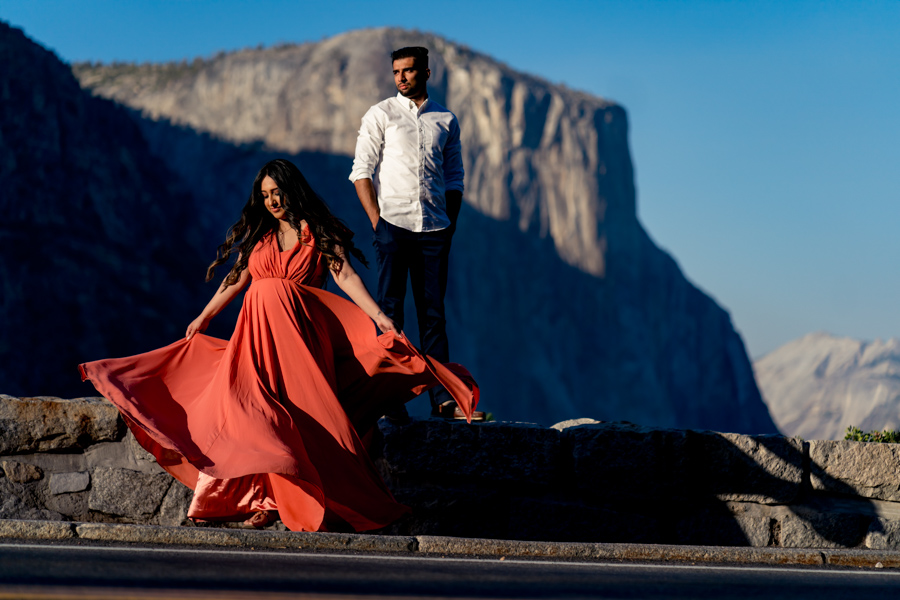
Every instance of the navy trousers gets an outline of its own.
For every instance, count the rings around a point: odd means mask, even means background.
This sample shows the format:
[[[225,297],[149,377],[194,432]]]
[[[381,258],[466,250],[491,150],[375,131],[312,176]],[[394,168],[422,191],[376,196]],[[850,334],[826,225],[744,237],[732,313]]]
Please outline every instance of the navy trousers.
[[[377,303],[402,331],[404,320],[404,302],[409,278],[416,308],[421,351],[441,362],[449,362],[449,344],[447,339],[444,300],[447,284],[448,260],[454,228],[428,232],[412,232],[379,219],[374,234],[374,246],[378,272]],[[433,407],[452,399],[446,390],[440,387],[431,391],[431,402]]]

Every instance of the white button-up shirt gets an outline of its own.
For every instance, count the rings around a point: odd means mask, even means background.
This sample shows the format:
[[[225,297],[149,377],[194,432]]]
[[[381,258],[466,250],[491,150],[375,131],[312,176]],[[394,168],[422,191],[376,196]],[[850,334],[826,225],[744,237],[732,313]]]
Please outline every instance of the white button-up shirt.
[[[451,190],[463,191],[464,170],[462,164],[459,126],[455,115],[442,106],[428,99],[419,107],[412,101],[399,94],[395,97],[389,98],[371,107],[362,119],[350,181],[371,178],[376,191],[381,218],[394,225],[414,232],[435,231],[449,227],[451,223],[447,215],[445,193]]]

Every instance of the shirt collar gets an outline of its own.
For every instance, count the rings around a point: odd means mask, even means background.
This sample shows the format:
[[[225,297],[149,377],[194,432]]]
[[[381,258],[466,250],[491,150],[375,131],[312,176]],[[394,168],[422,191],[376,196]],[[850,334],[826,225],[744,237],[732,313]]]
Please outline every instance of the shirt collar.
[[[414,110],[420,112],[424,111],[430,102],[430,98],[427,97],[420,107],[416,107],[415,103],[398,92],[396,97],[399,103],[405,108],[412,111]]]

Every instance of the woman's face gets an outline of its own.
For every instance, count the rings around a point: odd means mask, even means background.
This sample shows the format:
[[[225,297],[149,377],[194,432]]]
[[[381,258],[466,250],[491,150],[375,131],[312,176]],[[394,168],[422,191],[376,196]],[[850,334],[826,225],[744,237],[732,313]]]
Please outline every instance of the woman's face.
[[[267,210],[277,219],[282,220],[287,218],[286,212],[284,206],[283,197],[282,193],[277,184],[270,176],[266,176],[261,183],[261,191]]]

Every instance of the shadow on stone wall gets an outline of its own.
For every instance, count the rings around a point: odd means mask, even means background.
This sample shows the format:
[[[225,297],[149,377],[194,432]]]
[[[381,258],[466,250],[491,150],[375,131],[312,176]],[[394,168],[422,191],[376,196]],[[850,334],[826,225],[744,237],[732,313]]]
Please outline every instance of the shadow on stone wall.
[[[705,431],[648,429],[625,423],[601,423],[585,419],[561,423],[549,429],[523,424],[501,423],[470,425],[427,420],[400,427],[381,421],[380,467],[399,500],[413,506],[413,517],[394,526],[393,532],[402,533],[584,542],[632,542],[746,546],[857,547],[886,527],[876,516],[886,511],[871,499],[859,496],[858,490],[809,460],[809,443],[777,436],[746,436]],[[817,489],[810,484],[810,473],[817,473]]]

